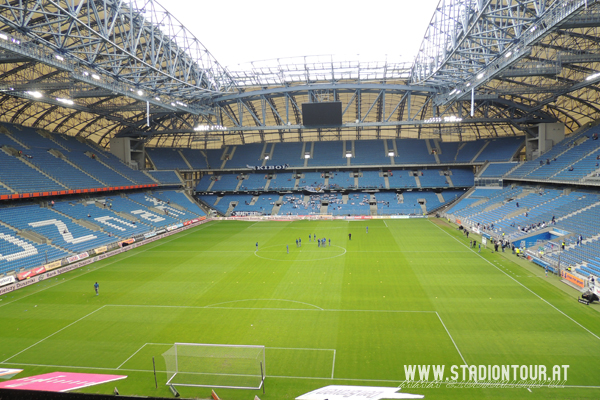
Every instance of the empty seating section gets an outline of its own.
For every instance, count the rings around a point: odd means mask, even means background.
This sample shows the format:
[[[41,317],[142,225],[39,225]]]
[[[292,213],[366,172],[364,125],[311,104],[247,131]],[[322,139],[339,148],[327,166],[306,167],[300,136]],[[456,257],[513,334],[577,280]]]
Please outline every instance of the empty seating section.
[[[219,197],[218,195],[214,194],[209,194],[211,195],[205,194],[201,194],[203,195],[199,195],[198,198],[199,199],[211,207],[214,206]]]
[[[252,200],[253,196],[244,194],[235,194],[233,195],[224,195],[218,202],[214,207],[221,212],[225,214],[230,206],[231,202],[237,202],[237,206],[242,205],[250,204]],[[235,207],[234,210],[235,212]]]
[[[247,179],[244,179],[240,188],[240,190],[264,190],[265,186],[267,183],[267,178],[266,180],[267,175],[262,173],[253,173],[247,175]]]
[[[323,188],[325,181],[322,173],[318,172],[306,172],[300,180],[299,185],[300,188]]]
[[[355,188],[355,179],[353,175],[348,171],[341,171],[337,172],[333,172],[329,173],[328,185],[329,189],[334,189],[332,190],[343,188]]]
[[[2,208],[2,220],[14,228],[32,230],[52,240],[52,244],[58,246],[71,252],[77,253],[114,242],[115,240],[102,231],[93,231],[73,222],[68,218],[50,209],[42,208],[37,205],[27,205],[15,207]]]
[[[162,184],[181,185],[182,183],[179,177],[175,171],[148,171],[153,178],[157,180]]]
[[[345,165],[346,163],[345,153],[343,150],[343,142],[337,141],[332,141],[328,142],[314,142],[313,156],[308,161],[308,166],[324,166]]]
[[[234,191],[239,183],[239,175],[235,174],[223,174],[217,177],[220,178],[214,183],[211,190],[218,191]]]
[[[69,160],[108,186],[129,186],[135,183],[102,164],[100,161],[90,157],[84,153],[71,152],[69,155]]]
[[[398,188],[416,188],[417,184],[414,176],[410,176],[410,171],[406,170],[401,171],[394,171],[389,173],[388,176],[389,185],[391,189]]]
[[[209,170],[210,169],[220,169],[223,162],[222,158],[224,151],[223,149],[209,149],[211,150],[206,150],[204,151],[206,155]]]
[[[376,171],[364,171],[359,178],[359,188],[385,188],[385,180],[383,176],[381,176],[380,172]]]
[[[397,154],[394,158],[396,164],[435,164],[436,162],[435,157],[428,152],[427,146],[424,140],[414,139],[396,139]]]
[[[4,274],[23,269],[41,265],[67,256],[69,253],[50,245],[34,243],[20,236],[14,231],[0,225],[0,276]]]
[[[348,165],[347,152],[353,150],[353,155],[349,160],[351,166],[373,165],[429,165],[438,163],[432,151],[438,149],[439,163],[463,163],[491,161],[509,161],[524,142],[524,137],[485,139],[466,142],[445,142],[429,140],[430,151],[425,139],[388,139],[278,143],[254,143],[243,145],[226,146],[222,148],[205,150],[187,149],[145,148],[158,170],[190,169],[184,161],[184,157],[194,169],[237,169],[244,168],[248,165],[263,165],[270,166],[287,164],[293,168],[302,167],[306,164],[311,167],[322,167],[335,166],[344,167]],[[386,146],[388,152],[395,150],[394,164],[386,151]],[[311,158],[304,160],[305,153],[311,154]],[[269,160],[264,160],[264,155],[269,155]]]
[[[269,186],[269,190],[290,190],[294,188],[296,179],[293,178],[293,174],[288,172],[276,172],[270,182]]]
[[[464,142],[459,146],[456,158],[456,162],[466,163],[470,163],[477,154],[482,148],[485,144],[485,141],[472,141],[470,142]]]
[[[207,191],[210,186],[215,179],[216,179],[216,175],[209,175],[207,174],[202,177],[198,183],[195,189],[198,192],[203,192]]]
[[[479,176],[481,178],[488,178],[501,177],[507,173],[519,163],[516,162],[510,162],[506,163],[490,163],[485,169]]]
[[[235,150],[230,158],[226,164],[226,168],[243,168],[248,165],[255,166],[263,164],[261,159],[263,146],[265,146],[261,143],[254,143],[243,145],[235,146]]]
[[[597,146],[592,152],[586,155],[579,160],[575,161],[569,168],[564,169],[560,172],[552,177],[550,179],[559,180],[576,181],[589,175],[595,171],[600,171],[600,152]],[[590,141],[590,142],[599,144],[598,141]]]
[[[129,167],[124,163],[116,156],[110,153],[103,153],[104,157],[99,158],[102,162],[106,164],[111,168],[117,171],[122,175],[123,175],[134,183],[142,185],[145,184],[153,184],[154,182],[152,179],[139,170],[135,170]]]
[[[199,207],[197,203],[191,201],[184,193],[172,190],[166,191],[154,191],[153,196],[164,201],[176,204],[184,208],[197,216],[206,216],[206,213]]]
[[[185,170],[189,169],[188,165],[185,162],[178,150],[180,149],[153,147],[146,147],[146,152],[149,157],[154,165],[158,170],[174,170],[178,169]]]
[[[384,142],[381,140],[358,140],[354,142],[354,156],[351,160],[351,165],[390,165],[390,157],[385,152]]]
[[[474,185],[474,175],[471,170],[461,169],[451,169],[450,172],[451,173],[450,177],[452,182],[455,187],[470,187]]]
[[[438,142],[439,150],[440,148],[440,153],[438,153],[438,157],[441,163],[452,163],[456,162],[456,158],[458,151],[459,146],[463,143],[459,142]]]
[[[207,169],[208,167],[207,161],[205,156],[201,150],[184,148],[180,150],[183,155],[188,162],[192,167],[194,169]]]
[[[95,188],[104,186],[101,182],[86,174],[78,168],[74,167],[63,160],[54,156],[47,151],[42,149],[29,149],[26,154],[33,156],[28,161],[35,165],[40,169],[67,187],[72,189]]]
[[[26,193],[64,190],[64,187],[53,181],[38,171],[31,168],[17,158],[9,155],[0,150],[0,181],[18,193]]]
[[[164,215],[151,212],[146,206],[137,203],[129,199],[116,196],[110,196],[106,198],[111,209],[116,212],[126,213],[138,220],[135,224],[140,223],[159,229],[171,225],[179,223],[179,220],[173,218],[168,215]]]
[[[443,204],[445,204],[456,201],[459,198],[466,192],[466,189],[461,189],[455,190],[449,189],[451,190],[445,190],[441,192],[441,193],[443,200]]]
[[[474,162],[493,161],[511,161],[518,149],[525,144],[525,140],[524,136],[497,138],[490,141],[490,142],[476,158]]]
[[[243,202],[238,203],[234,210],[237,213],[242,212],[246,212],[259,213],[265,215],[270,215],[274,206],[275,202],[279,199],[279,195],[269,194],[264,194],[259,196],[252,203],[252,201],[247,204]]]
[[[149,208],[151,212],[157,213],[159,215],[166,215],[179,221],[180,223],[197,217],[197,214],[177,208],[170,204],[170,200],[165,201],[147,193],[133,193],[127,195],[127,198]],[[154,211],[156,210],[162,211],[162,213]]]
[[[268,159],[265,165],[278,165],[289,164],[290,167],[302,167],[304,164],[304,154],[302,154],[303,143],[299,142],[295,143],[274,143],[275,147],[272,158]],[[310,149],[309,144],[311,143],[307,143],[307,149]]]
[[[574,148],[576,143],[580,144],[587,141],[587,136],[584,135],[586,131],[583,131],[569,136],[558,143],[550,150],[536,159],[524,163],[509,174],[508,173],[507,178],[529,178],[537,176],[541,179],[550,177],[552,174],[557,173],[560,169],[569,166],[562,161],[558,165],[557,163],[560,158]],[[545,167],[545,171],[538,173],[535,171]]]
[[[500,204],[507,200],[514,198],[521,193],[522,188],[513,188],[508,187],[501,189],[477,189],[468,197],[473,198],[478,198],[485,201],[475,203],[469,207],[465,207],[455,213],[453,209],[449,211],[461,220],[466,219],[473,218],[484,211],[486,208],[496,204]]]
[[[449,185],[445,175],[441,175],[441,170],[421,170],[420,173],[419,179],[422,187],[436,188],[443,187],[448,187]]]
[[[93,201],[88,203],[77,201],[63,201],[55,203],[53,208],[73,218],[86,220],[97,225],[106,232],[118,237],[122,239],[129,238],[133,236],[143,234],[151,230],[150,226],[142,224],[135,224],[131,221],[115,214],[112,210],[105,206],[97,207]],[[111,240],[116,242],[116,239]]]

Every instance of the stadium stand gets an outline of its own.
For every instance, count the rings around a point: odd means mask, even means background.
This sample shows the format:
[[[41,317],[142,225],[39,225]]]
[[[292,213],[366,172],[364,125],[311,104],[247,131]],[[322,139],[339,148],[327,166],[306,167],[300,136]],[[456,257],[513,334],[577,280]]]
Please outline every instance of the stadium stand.
[[[88,220],[102,228],[106,232],[112,235],[123,239],[148,232],[150,229],[147,225],[141,224],[135,224],[130,220],[120,217],[102,203],[93,201],[60,201],[55,203],[54,209],[74,219]]]
[[[273,175],[273,177],[270,182],[269,186],[269,190],[290,190],[294,188],[296,180],[293,178],[293,174],[288,172],[278,172]]]
[[[184,157],[193,169],[207,169],[208,165],[205,154],[200,150],[184,148],[180,150]]]
[[[181,180],[175,171],[154,171],[152,170],[148,172],[154,179],[162,184],[171,185],[181,185],[182,181]]]
[[[168,148],[150,147],[146,147],[146,151],[149,158],[152,162],[156,169],[161,170],[172,170],[183,169],[181,170],[189,169],[188,165],[187,165],[179,152],[179,149]]]
[[[329,142],[312,142],[314,146],[312,158],[308,159],[308,166],[324,166],[345,165],[346,158],[343,149],[343,142],[335,141],[331,141]]]
[[[458,149],[462,143],[460,142],[438,142],[436,141],[440,150],[438,157],[441,163],[455,163],[457,154],[458,153]]]
[[[506,174],[513,168],[519,164],[516,162],[509,162],[507,163],[489,163],[485,169],[480,173],[478,177],[483,178],[499,178]]]
[[[265,187],[268,181],[266,177],[268,175],[261,173],[251,173],[246,175],[240,187],[240,190],[264,190]]]
[[[51,240],[53,244],[69,252],[75,253],[79,253],[92,248],[105,245],[114,241],[114,238],[109,237],[107,234],[101,231],[93,231],[74,222],[68,217],[48,208],[44,208],[37,205],[30,204],[30,205],[2,208],[1,211],[2,221],[14,228],[26,230],[32,230]]]
[[[171,190],[166,191],[153,191],[152,194],[155,197],[165,202],[176,204],[181,207],[185,209],[191,213],[201,217],[206,216],[206,213],[194,202],[182,192]]]
[[[349,188],[356,188],[354,174],[349,171],[341,171],[337,172],[330,172],[329,174],[328,185],[329,189],[333,190]]]
[[[271,194],[263,194],[254,199],[247,204],[246,205],[246,201],[242,202],[239,202],[234,211],[236,215],[243,213],[255,213],[263,215],[270,215],[276,200],[278,200],[279,196]]]
[[[218,191],[234,191],[237,187],[240,182],[240,175],[236,174],[223,174],[218,176],[218,180],[214,183],[211,190]]]
[[[224,153],[224,149],[213,149],[209,150],[205,150],[206,157],[209,170],[210,169],[220,169],[222,164],[223,164],[223,160],[222,158]]]
[[[403,170],[401,171],[394,171],[390,172],[388,177],[389,185],[390,189],[411,188],[416,188],[417,184],[414,176],[411,175],[412,172],[407,170]]]
[[[427,146],[424,140],[416,139],[396,139],[397,154],[394,158],[396,164],[435,164],[436,162],[434,155],[429,153]]]
[[[390,157],[385,152],[384,142],[381,140],[361,140],[359,141],[354,141],[355,150],[354,152],[354,156],[351,160],[352,165],[390,165]]]
[[[385,180],[379,171],[363,171],[361,176],[359,178],[359,188],[377,188],[381,189],[385,188]]]
[[[432,188],[449,187],[449,184],[447,180],[445,175],[443,175],[443,171],[436,169],[430,170],[423,170],[419,171],[420,175],[419,176],[421,187],[425,188],[427,187]]]
[[[474,175],[472,171],[463,169],[450,169],[450,178],[454,187],[470,187],[474,185]]]
[[[255,166],[262,164],[262,155],[263,143],[252,143],[254,144],[249,144],[237,146],[234,147],[229,153],[233,152],[226,164],[226,168],[244,168],[248,165]]]
[[[178,220],[168,215],[162,215],[150,211],[146,206],[123,197],[113,196],[109,196],[105,198],[110,208],[114,211],[128,214],[136,220],[135,224],[140,223],[159,229],[169,225],[178,224]]]
[[[312,189],[324,187],[325,183],[325,179],[324,178],[323,173],[317,172],[306,172],[300,180],[299,187],[306,188],[312,188]]]
[[[302,153],[303,143],[298,142],[294,143],[274,143],[274,149],[272,157],[266,161],[266,165],[270,166],[287,164],[291,167],[302,167],[304,164],[304,154]],[[306,143],[307,147],[309,148],[310,143]]]
[[[490,140],[488,144],[481,152],[474,161],[476,162],[491,161],[511,161],[515,154],[525,143],[524,136],[518,136],[514,137],[498,138]]]

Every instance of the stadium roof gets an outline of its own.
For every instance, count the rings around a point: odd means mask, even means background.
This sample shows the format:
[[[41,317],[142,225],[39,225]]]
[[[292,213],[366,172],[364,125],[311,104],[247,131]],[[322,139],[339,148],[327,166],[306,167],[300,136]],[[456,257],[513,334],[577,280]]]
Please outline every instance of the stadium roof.
[[[0,80],[2,120],[87,137],[106,147],[114,135],[145,137],[152,145],[214,147],[222,144],[264,141],[329,140],[396,137],[442,138],[450,141],[520,134],[539,122],[563,122],[570,132],[599,116],[598,93],[600,4],[594,0],[442,0],[437,7],[414,64],[339,60],[329,55],[256,63],[249,70],[229,71],[219,64],[197,38],[155,1],[75,1],[39,0],[26,3],[7,1],[0,4]],[[318,101],[342,101],[344,124],[335,128],[306,129],[302,124],[300,104]]]

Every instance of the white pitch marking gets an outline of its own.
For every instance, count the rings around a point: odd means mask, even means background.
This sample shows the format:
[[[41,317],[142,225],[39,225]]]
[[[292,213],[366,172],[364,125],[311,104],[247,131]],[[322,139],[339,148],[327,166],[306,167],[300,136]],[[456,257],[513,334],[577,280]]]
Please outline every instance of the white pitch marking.
[[[529,288],[492,263],[479,254],[473,251],[477,255],[486,262],[492,266],[522,287],[547,304],[576,324],[582,328],[593,336],[600,341],[600,337],[581,324],[549,302],[540,296]],[[455,240],[459,242],[462,246],[467,247],[467,246],[454,237],[437,225],[430,221],[431,223],[443,232]]]
[[[160,343],[146,343],[143,345],[135,352],[121,364],[116,368],[117,370],[119,369],[132,358],[147,345],[170,345],[172,346],[174,344]]]
[[[451,340],[460,356],[464,363],[464,365],[469,365],[464,358],[458,347],[448,329],[447,328],[438,312],[436,312],[436,314],[438,317],[443,326]]]
[[[0,362],[0,364],[23,366],[58,368],[83,369],[113,371],[117,371],[115,368],[95,367],[70,366],[60,365],[33,364],[19,363],[8,363]],[[381,379],[370,379],[348,378],[335,378],[336,381],[379,382],[384,382],[399,383],[400,386],[411,383],[411,381],[385,380]],[[269,378],[284,379],[295,379],[318,380],[332,380],[328,377],[308,377],[286,376],[280,376],[268,375]],[[560,387],[569,388],[600,389],[600,386],[565,385]],[[120,369],[119,371],[153,373],[153,370],[125,369]],[[167,371],[156,370],[159,373],[167,373]],[[476,386],[478,384],[474,382],[470,385]],[[479,385],[490,385],[484,382]],[[192,374],[199,374],[197,373],[189,373]]]
[[[103,306],[95,310],[64,327],[53,333],[42,339],[30,346],[8,358],[3,361],[3,363],[4,363],[9,360],[26,351],[42,342],[55,335],[66,329],[71,326],[84,319],[100,310],[104,308],[106,306]]]

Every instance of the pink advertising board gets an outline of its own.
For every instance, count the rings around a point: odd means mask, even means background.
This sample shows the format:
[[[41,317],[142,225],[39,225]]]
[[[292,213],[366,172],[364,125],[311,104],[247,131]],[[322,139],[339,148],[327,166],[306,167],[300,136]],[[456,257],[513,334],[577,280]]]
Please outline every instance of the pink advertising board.
[[[0,388],[12,389],[63,392],[118,380],[126,378],[128,376],[118,375],[90,374],[84,373],[56,372],[12,380],[0,383]]]

